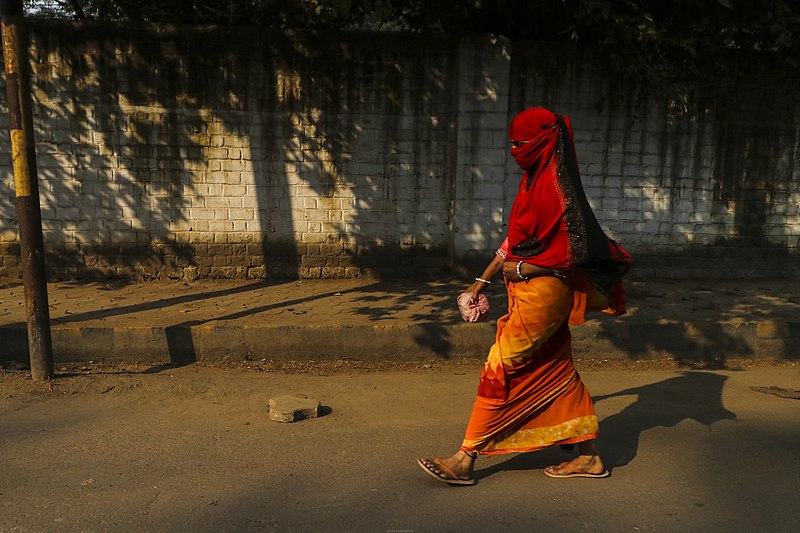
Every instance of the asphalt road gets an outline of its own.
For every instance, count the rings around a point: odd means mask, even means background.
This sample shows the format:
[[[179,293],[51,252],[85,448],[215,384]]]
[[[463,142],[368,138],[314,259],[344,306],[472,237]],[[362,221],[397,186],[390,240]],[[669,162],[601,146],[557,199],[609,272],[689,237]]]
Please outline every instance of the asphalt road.
[[[800,400],[754,391],[754,385],[800,390],[800,364],[787,363],[737,370],[583,370],[582,375],[594,397],[601,420],[601,451],[612,472],[611,478],[556,480],[543,476],[542,468],[567,457],[559,450],[479,459],[476,486],[452,487],[433,481],[414,465],[416,457],[451,454],[460,442],[477,385],[478,366],[461,363],[366,372],[348,368],[329,374],[269,372],[193,365],[179,368],[136,366],[117,368],[76,367],[50,384],[32,383],[23,372],[0,372],[0,532],[287,531],[319,532],[566,531],[638,532],[647,531],[798,531],[800,482]],[[323,417],[289,424],[272,423],[267,416],[268,398],[285,393],[306,394],[323,402]]]

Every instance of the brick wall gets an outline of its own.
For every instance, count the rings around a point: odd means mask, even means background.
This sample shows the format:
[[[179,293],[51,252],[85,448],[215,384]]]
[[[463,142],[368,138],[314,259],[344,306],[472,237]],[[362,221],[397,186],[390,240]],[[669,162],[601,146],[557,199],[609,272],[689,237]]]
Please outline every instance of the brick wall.
[[[800,116],[794,78],[753,61],[753,74],[728,102],[709,101],[699,114],[679,118],[627,82],[612,78],[603,55],[592,50],[482,37],[413,36],[383,33],[269,33],[262,30],[40,23],[32,28],[31,57],[37,151],[48,268],[52,277],[198,278],[203,277],[352,277],[370,275],[437,275],[449,269],[466,272],[487,259],[503,237],[505,221],[520,174],[506,148],[506,127],[513,114],[530,105],[542,105],[572,117],[585,188],[601,224],[640,259],[634,276],[750,277],[795,274],[800,241]],[[20,275],[5,106],[0,111],[0,277]]]

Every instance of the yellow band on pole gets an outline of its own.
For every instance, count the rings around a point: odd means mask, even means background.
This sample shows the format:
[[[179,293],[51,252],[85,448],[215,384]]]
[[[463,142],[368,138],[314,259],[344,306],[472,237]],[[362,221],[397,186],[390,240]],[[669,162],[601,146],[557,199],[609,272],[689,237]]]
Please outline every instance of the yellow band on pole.
[[[10,131],[12,154],[12,158],[16,197],[26,197],[31,195],[30,178],[28,170],[27,157],[24,132],[20,129],[13,129]]]

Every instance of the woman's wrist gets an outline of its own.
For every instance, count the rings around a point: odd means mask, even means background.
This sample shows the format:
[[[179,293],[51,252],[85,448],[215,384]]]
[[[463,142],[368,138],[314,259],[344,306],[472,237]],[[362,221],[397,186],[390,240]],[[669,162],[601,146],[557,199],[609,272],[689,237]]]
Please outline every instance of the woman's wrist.
[[[524,275],[522,272],[522,265],[526,263],[521,261],[517,263],[516,267],[516,271],[517,277],[521,280],[525,281],[529,279],[529,276]]]

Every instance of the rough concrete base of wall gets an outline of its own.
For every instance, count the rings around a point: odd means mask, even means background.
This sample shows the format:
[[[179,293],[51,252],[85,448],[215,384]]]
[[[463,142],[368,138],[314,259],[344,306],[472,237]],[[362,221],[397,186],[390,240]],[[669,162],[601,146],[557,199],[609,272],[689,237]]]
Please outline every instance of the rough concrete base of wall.
[[[48,280],[115,280],[154,281],[216,279],[246,280],[263,279],[339,279],[398,277],[422,277],[429,279],[447,275],[450,262],[445,247],[426,245],[347,245],[343,243],[322,245],[298,245],[283,243],[245,243],[211,244],[162,243],[142,246],[132,245],[95,245],[91,244],[48,246],[45,253]],[[0,278],[18,279],[22,276],[18,244],[0,244]]]
[[[445,279],[450,277],[470,279],[481,273],[493,256],[492,251],[466,253],[452,260],[445,246],[423,244],[361,244],[329,243],[325,245],[299,245],[286,242],[268,243],[189,243],[166,242],[144,245],[115,245],[83,244],[47,246],[45,252],[48,280],[113,280],[152,281],[218,279],[243,280],[268,279],[329,279],[384,278]],[[715,245],[640,247],[630,250],[636,261],[629,274],[632,279],[718,279],[737,280],[790,278],[800,276],[800,255],[783,247],[751,244],[746,247],[733,246],[729,242]],[[19,279],[22,275],[18,243],[0,243],[0,278]]]

